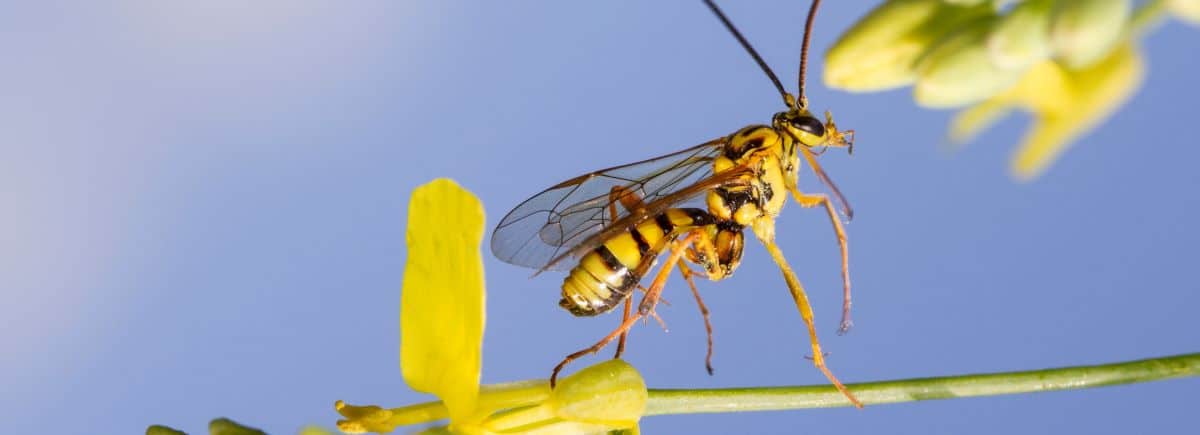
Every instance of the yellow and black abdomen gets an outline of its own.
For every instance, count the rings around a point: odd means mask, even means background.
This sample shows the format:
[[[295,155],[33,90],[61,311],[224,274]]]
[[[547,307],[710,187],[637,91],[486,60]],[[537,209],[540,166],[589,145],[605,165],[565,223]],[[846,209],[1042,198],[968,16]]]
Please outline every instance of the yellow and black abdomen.
[[[663,213],[611,238],[583,256],[577,266],[568,274],[563,283],[560,305],[576,316],[592,316],[608,312],[630,295],[646,272],[670,240],[688,229],[714,223],[715,219],[704,210],[692,208],[669,209]]]

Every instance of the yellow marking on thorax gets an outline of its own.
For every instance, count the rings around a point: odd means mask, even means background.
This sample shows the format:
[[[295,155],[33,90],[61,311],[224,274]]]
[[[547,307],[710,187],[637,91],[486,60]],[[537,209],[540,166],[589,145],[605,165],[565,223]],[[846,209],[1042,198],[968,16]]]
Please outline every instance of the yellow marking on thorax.
[[[709,212],[719,219],[722,220],[728,220],[732,219],[732,211],[724,203],[723,199],[714,191],[709,191],[706,197],[706,204]]]
[[[762,175],[758,178],[764,186],[760,188],[764,190],[769,189],[772,195],[764,206],[762,211],[767,215],[772,217],[777,216],[785,204],[789,193],[785,181],[783,168],[778,155],[772,155],[764,160]]]
[[[747,225],[751,223],[762,214],[756,205],[752,204],[745,204],[736,211],[733,215],[733,220],[740,225]]]
[[[747,165],[757,169],[756,173],[745,177],[745,186],[724,187],[710,191],[705,198],[710,214],[724,220],[731,220],[742,225],[750,225],[759,218],[777,216],[786,202],[788,191],[787,177],[794,176],[794,172],[785,174],[784,167],[790,161],[794,168],[798,163],[798,156],[787,155],[792,146],[791,138],[768,126],[748,126],[729,136],[725,152],[713,162],[714,173],[720,173],[740,165]],[[741,204],[736,208],[726,202],[728,195],[736,192],[750,192],[753,197],[764,201],[761,208],[754,201]]]

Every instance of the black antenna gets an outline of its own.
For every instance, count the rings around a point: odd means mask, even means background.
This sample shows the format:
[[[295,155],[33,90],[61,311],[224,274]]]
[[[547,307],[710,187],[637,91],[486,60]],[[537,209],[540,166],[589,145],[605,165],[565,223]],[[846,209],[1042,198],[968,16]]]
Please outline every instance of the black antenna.
[[[820,0],[813,0],[807,16],[803,38],[799,72],[798,83],[798,97],[800,108],[807,108],[807,99],[805,93],[805,81],[807,66],[807,60],[811,34],[816,12],[820,4]]]
[[[783,98],[786,105],[790,107],[794,107],[795,103],[791,95],[789,95],[778,78],[745,38],[741,34],[732,23],[712,0],[704,0],[707,5],[753,58],[760,67],[767,75]],[[807,31],[806,36],[805,51],[807,48]],[[801,84],[803,84],[803,71],[801,77]],[[812,12],[810,12],[810,23],[811,21]],[[804,64],[802,60],[802,72]]]

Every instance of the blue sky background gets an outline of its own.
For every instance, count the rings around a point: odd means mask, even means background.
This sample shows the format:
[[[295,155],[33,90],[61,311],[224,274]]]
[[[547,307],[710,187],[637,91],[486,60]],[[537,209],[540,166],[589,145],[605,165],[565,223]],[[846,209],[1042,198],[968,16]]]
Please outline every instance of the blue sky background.
[[[0,348],[1,419],[12,433],[138,433],[153,422],[202,433],[208,420],[222,415],[281,434],[312,423],[333,427],[333,400],[398,406],[427,399],[404,386],[398,367],[398,311],[408,194],[433,177],[453,177],[484,200],[491,226],[519,201],[553,183],[594,169],[664,154],[769,118],[780,106],[775,90],[700,2],[499,2],[474,5],[426,2],[140,2],[112,4],[32,2],[0,6],[0,51],[7,60],[0,72]],[[778,221],[780,244],[810,291],[832,370],[847,382],[1098,363],[1200,351],[1200,288],[1195,279],[1200,213],[1200,149],[1190,127],[1195,125],[1197,29],[1169,21],[1143,43],[1151,67],[1147,84],[1121,112],[1081,141],[1045,177],[1024,186],[1007,178],[1007,159],[1027,120],[1010,118],[959,153],[942,144],[948,113],[916,109],[906,90],[859,96],[828,90],[814,73],[809,90],[813,108],[833,110],[841,126],[859,131],[855,156],[832,151],[821,161],[858,210],[849,230],[857,328],[844,338],[834,335],[839,309],[838,254],[823,213],[789,206]],[[1089,390],[830,410],[647,418],[645,433],[1174,433],[1194,424],[1197,379]],[[805,358],[808,342],[781,278],[762,248],[752,244],[737,275],[722,283],[700,283],[716,327],[716,377],[703,373],[704,332],[693,302],[679,284],[668,286],[665,334],[654,324],[635,330],[628,357],[654,387],[709,387],[824,383]],[[488,382],[544,377],[562,355],[591,343],[617,324],[616,316],[579,320],[557,307],[559,273],[528,279],[530,272],[487,255],[488,317],[483,377]],[[805,3],[727,4],[727,12],[789,85],[793,87]],[[813,43],[818,53],[869,7],[863,2],[830,2],[820,14]]]

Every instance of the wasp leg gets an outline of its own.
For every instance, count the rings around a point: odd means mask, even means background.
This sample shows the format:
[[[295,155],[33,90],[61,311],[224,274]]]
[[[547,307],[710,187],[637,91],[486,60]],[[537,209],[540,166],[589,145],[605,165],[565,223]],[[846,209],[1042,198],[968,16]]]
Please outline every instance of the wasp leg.
[[[819,206],[823,206],[827,211],[839,244],[841,254],[843,290],[843,302],[841,322],[838,331],[839,336],[845,334],[853,325],[850,314],[851,310],[851,291],[850,276],[848,266],[848,248],[846,235],[842,224],[828,196],[823,194],[805,194],[794,188],[792,192],[794,198],[802,207],[809,208]]]
[[[679,266],[682,276],[689,286],[695,298],[703,318],[706,331],[707,341],[707,348],[705,360],[705,366],[707,371],[710,376],[714,374],[714,370],[712,365],[713,345],[713,329],[711,323],[709,310],[703,301],[692,278],[693,275],[704,275],[692,270],[680,261]]]
[[[642,198],[635,192],[623,186],[614,186],[610,191],[608,200],[612,221],[607,224],[617,221],[618,213],[616,208],[616,204],[620,203],[622,207],[632,213],[639,209],[643,208],[645,204]]]
[[[620,333],[616,351],[613,358],[616,359],[620,359],[624,351],[627,338],[627,332]],[[631,297],[627,297],[624,303],[624,308],[622,320],[622,325],[630,319],[633,299]]]
[[[635,312],[632,316],[625,320],[620,326],[591,347],[582,350],[571,354],[565,357],[559,364],[554,367],[550,380],[551,389],[555,387],[558,375],[565,366],[572,361],[588,354],[596,352],[615,339],[620,335],[625,334],[642,316]]]
[[[629,318],[625,319],[620,326],[592,346],[566,356],[553,370],[550,379],[550,384],[552,388],[556,385],[557,376],[566,365],[572,361],[586,355],[595,353],[620,336],[627,333],[637,320],[653,313],[653,308],[661,293],[666,281],[674,267],[681,259],[687,247],[697,235],[694,231],[681,241],[676,241],[666,262],[656,275],[654,280],[640,303],[638,312],[631,313]]]
[[[812,309],[802,285],[786,261],[782,253],[773,240],[760,238],[763,243],[781,270],[796,305],[807,328],[813,353],[812,362],[845,397],[858,408],[862,408],[862,404],[832,373],[826,366],[824,360],[824,354],[820,346],[816,333]]]
[[[670,301],[665,297],[661,297],[658,299],[658,303],[669,306],[671,306]],[[637,285],[636,289],[643,294],[647,293],[648,289],[641,285]]]
[[[682,258],[686,251],[688,246],[700,235],[700,231],[691,231],[684,239],[675,241],[671,249],[671,253],[643,298],[639,304],[638,313],[644,316],[652,315],[655,307],[660,299],[662,291],[669,273]]]
[[[615,204],[619,203],[627,210],[631,212],[639,208],[644,207],[644,202],[636,193],[622,186],[615,186],[610,190],[609,199],[609,206],[611,219],[610,223],[618,221],[618,212]],[[627,332],[623,332],[620,336],[615,354],[613,359],[619,359],[623,353],[627,339]],[[622,324],[629,320],[631,311],[632,301],[632,297],[628,297],[625,301],[622,320]]]

